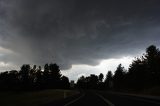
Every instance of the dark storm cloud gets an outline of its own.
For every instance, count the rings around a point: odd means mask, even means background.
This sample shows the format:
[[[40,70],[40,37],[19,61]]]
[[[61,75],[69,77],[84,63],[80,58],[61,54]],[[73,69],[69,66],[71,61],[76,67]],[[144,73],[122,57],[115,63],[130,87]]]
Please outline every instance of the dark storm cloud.
[[[129,55],[133,55],[139,52],[147,46],[151,44],[155,44],[159,45],[158,41],[160,40],[160,17],[159,13],[160,9],[160,0],[0,0],[0,44],[3,48],[7,48],[15,53],[6,54],[7,56],[1,57],[1,60],[10,62],[18,64],[24,63],[43,64],[47,62],[56,62],[61,65],[65,69],[69,68],[73,64],[83,64],[96,65],[103,59],[119,57]]]

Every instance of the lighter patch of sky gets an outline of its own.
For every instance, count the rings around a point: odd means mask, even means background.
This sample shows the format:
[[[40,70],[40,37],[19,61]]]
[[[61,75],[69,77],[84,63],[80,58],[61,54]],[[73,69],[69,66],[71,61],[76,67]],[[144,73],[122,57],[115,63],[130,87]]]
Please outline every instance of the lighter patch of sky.
[[[0,55],[11,53],[12,53],[14,52],[10,50],[2,47],[0,45]]]
[[[116,58],[106,59],[102,60],[99,65],[94,66],[83,64],[75,65],[73,64],[71,69],[65,70],[63,70],[61,71],[63,75],[67,76],[71,80],[75,80],[75,81],[80,77],[83,75],[84,76],[90,76],[88,75],[93,74],[100,75],[98,74],[103,73],[105,77],[107,73],[107,72],[111,70],[114,74],[114,72],[119,64],[121,64],[126,68],[124,69],[128,69],[129,65],[131,64],[134,59],[135,58],[131,56],[127,56],[127,57]],[[0,70],[1,72],[6,71],[15,70],[19,70],[20,68],[18,66],[13,63],[8,63],[0,60]],[[0,47],[0,54],[1,56],[5,56],[5,54],[12,54],[13,52],[11,50],[3,48],[4,47]]]
[[[70,80],[74,80],[76,81],[79,77],[83,75],[83,76],[87,76],[91,74],[93,74],[100,75],[98,74],[103,73],[105,77],[107,73],[110,69],[114,74],[114,72],[119,64],[121,64],[126,68],[124,69],[128,69],[129,65],[131,64],[134,59],[134,57],[131,57],[127,56],[129,57],[125,57],[114,59],[108,59],[101,61],[101,63],[100,64],[96,66],[82,65],[72,65],[72,68],[68,70],[63,70],[62,73],[63,74],[69,77]]]
[[[15,65],[13,64],[15,63],[6,62],[2,60],[4,59],[1,59],[9,54],[11,55],[16,54],[14,52],[8,49],[4,48],[0,46],[0,72],[7,71],[15,70],[19,68]]]
[[[8,71],[15,70],[19,69],[17,66],[11,63],[5,63],[7,62],[0,61],[0,72]]]

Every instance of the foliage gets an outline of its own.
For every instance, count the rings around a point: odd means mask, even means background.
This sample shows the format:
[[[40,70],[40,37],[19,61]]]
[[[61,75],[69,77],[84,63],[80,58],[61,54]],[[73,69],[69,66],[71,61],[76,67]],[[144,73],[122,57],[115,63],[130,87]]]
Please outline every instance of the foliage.
[[[68,77],[64,76],[61,75],[59,67],[57,64],[49,64],[51,65],[46,64],[44,67],[44,71],[43,72],[41,66],[37,67],[35,64],[32,68],[29,64],[25,64],[24,66],[23,64],[20,70],[20,71],[13,70],[8,72],[9,71],[3,72],[0,75],[0,89],[7,90],[29,90],[40,89],[57,88],[63,88],[68,89],[69,87],[70,86]]]
[[[160,86],[160,52],[158,48],[156,46],[152,45],[146,49],[146,53],[141,56],[140,58],[136,58],[130,65],[128,70],[126,71],[122,65],[120,63],[118,66],[116,70],[115,71],[114,76],[111,71],[108,71],[106,78],[104,82],[102,81],[103,77],[104,76],[100,75],[97,77],[99,78],[98,82],[102,84],[97,84],[97,80],[95,80],[92,82],[89,80],[91,79],[93,75],[92,75],[88,77],[84,77],[84,76],[79,78],[77,83],[78,87],[82,88],[86,88],[90,89],[91,88],[96,88],[92,86],[89,84],[91,83],[95,85],[97,89],[98,88],[110,90],[127,90],[142,91],[146,89],[152,88],[155,87]]]
[[[123,66],[119,64],[114,74],[110,71],[109,70],[104,81],[103,78],[104,80],[104,75],[101,73],[98,75],[91,74],[90,76],[82,76],[78,79],[76,87],[82,89],[97,89],[118,90],[131,90],[138,91],[160,86],[160,52],[159,50],[156,46],[152,45],[146,49],[146,53],[144,54],[140,57],[133,60],[132,64],[130,64],[129,69],[126,71]],[[44,67],[44,71],[42,71],[42,69],[39,65],[38,69],[36,65],[35,64],[32,68],[30,65],[26,64],[24,65],[23,65],[19,71],[14,70],[10,71],[2,72],[0,75],[0,89],[11,90],[20,90],[37,89],[58,88],[69,88],[70,85],[68,77],[62,75],[60,71],[59,66],[56,64],[45,64]]]

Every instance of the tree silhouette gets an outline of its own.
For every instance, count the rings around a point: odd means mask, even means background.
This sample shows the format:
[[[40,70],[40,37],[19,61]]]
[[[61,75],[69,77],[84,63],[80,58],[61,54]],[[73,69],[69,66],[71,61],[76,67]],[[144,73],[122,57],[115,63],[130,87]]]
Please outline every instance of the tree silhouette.
[[[86,77],[82,76],[78,79],[77,84],[78,88],[89,89],[95,89],[100,88],[98,86],[99,80],[97,75],[91,74],[91,75]]]
[[[149,77],[148,75],[149,75],[146,69],[146,64],[143,58],[137,58],[137,59],[133,61],[129,68],[129,70],[127,74],[127,78],[126,82],[127,80],[126,84],[130,86],[127,86],[133,89],[142,89],[147,86],[146,82]]]
[[[98,77],[100,83],[101,82],[102,82],[104,78],[104,76],[101,72]]]
[[[62,76],[61,78],[61,82],[62,86],[61,84],[62,88],[68,89],[70,87],[69,78],[65,76]]]
[[[149,46],[146,50],[146,54],[144,54],[141,58],[137,58],[137,59],[133,61],[129,68],[127,75],[126,74],[127,79],[127,83],[128,87],[136,90],[141,90],[152,87],[160,85],[159,84],[160,79],[159,77],[160,73],[159,69],[160,71],[160,54],[159,49],[156,48],[156,46],[153,45]]]
[[[100,89],[104,89],[104,83],[103,82],[104,76],[101,72],[98,77],[98,83],[97,88]]]
[[[20,77],[21,85],[23,89],[28,89],[30,85],[30,72],[31,68],[30,65],[26,64],[24,66],[23,64],[19,73]]]
[[[60,80],[61,75],[59,67],[57,64],[51,64],[49,65],[50,73],[51,75],[54,80]]]
[[[6,72],[2,72],[0,75],[0,86],[1,84],[0,88],[4,90],[7,89],[9,89],[9,85],[8,76],[8,71],[4,71]]]
[[[106,76],[105,83],[104,81],[105,85],[105,88],[110,90],[113,86],[113,75],[111,71],[108,71],[107,75]]]
[[[123,87],[123,82],[124,84],[123,80],[124,82],[124,77],[125,73],[124,66],[123,68],[121,64],[119,64],[117,68],[113,77],[114,88],[117,89],[119,89]]]
[[[45,88],[48,88],[49,86],[50,75],[49,70],[49,65],[47,64],[44,65],[44,70],[43,74],[44,84],[43,84]]]
[[[57,64],[49,64],[51,65],[45,64],[44,69],[44,71],[43,72],[41,66],[40,66],[37,68],[36,64],[35,66],[34,64],[33,69],[29,64],[25,64],[21,67],[20,71],[12,70],[13,71],[8,71],[0,73],[0,89],[7,90],[28,90],[43,89],[58,88],[67,89],[71,86],[70,85],[68,77],[64,76],[61,75],[59,67]]]
[[[153,45],[149,46],[146,50],[146,55],[145,55],[148,67],[147,66],[150,75],[150,79],[152,82],[151,81],[152,86],[154,86],[158,84],[159,84],[160,80],[160,76],[159,78],[160,74],[160,53],[159,49],[156,48],[156,46]]]
[[[130,65],[127,72],[121,64],[119,64],[114,74],[114,76],[110,70],[107,74],[105,80],[103,82],[104,76],[101,72],[98,76],[94,74],[90,74],[92,75],[86,77],[82,76],[78,79],[76,87],[82,89],[98,89],[115,90],[138,91],[142,91],[145,89],[151,89],[149,88],[160,86],[160,52],[159,50],[156,46],[152,45],[146,49],[146,53],[145,53],[140,57],[135,59]],[[70,85],[68,77],[62,75],[59,67],[56,63],[54,64],[50,63],[52,64],[45,64],[44,67],[44,71],[41,70],[43,70],[40,65],[37,69],[37,67],[35,64],[32,68],[29,64],[23,64],[19,71],[15,70],[3,72],[0,73],[0,89],[5,90],[28,90],[45,89],[58,88],[67,89],[71,86]]]
[[[43,83],[43,74],[41,70],[41,66],[39,66],[39,67],[36,71],[35,76],[35,80],[36,86],[37,88],[41,88]]]
[[[8,85],[9,89],[13,88],[11,89],[17,89],[18,83],[19,85],[18,75],[18,71],[14,70],[13,70],[9,72],[8,75]]]
[[[97,87],[98,82],[99,80],[98,81],[98,76],[97,76],[93,74],[91,74],[88,78],[88,84],[89,88],[94,89],[98,88]]]
[[[60,87],[60,83],[61,79],[60,80],[61,76],[61,75],[59,67],[57,64],[51,64],[49,65],[50,73],[50,82],[49,80],[50,87],[55,88]]]
[[[82,89],[86,89],[87,87],[86,85],[87,81],[86,83],[86,78],[83,76],[81,76],[77,81],[77,87]]]

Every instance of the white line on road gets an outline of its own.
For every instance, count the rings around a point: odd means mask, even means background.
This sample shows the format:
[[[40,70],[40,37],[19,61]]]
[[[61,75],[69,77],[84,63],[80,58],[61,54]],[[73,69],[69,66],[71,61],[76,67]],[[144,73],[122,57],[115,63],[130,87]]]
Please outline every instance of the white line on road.
[[[77,98],[72,101],[71,101],[63,106],[68,106],[72,104],[80,99],[86,95],[84,94],[82,95],[81,96]]]
[[[115,106],[115,105],[105,98],[101,95],[97,93],[95,94],[98,96],[110,106]]]

